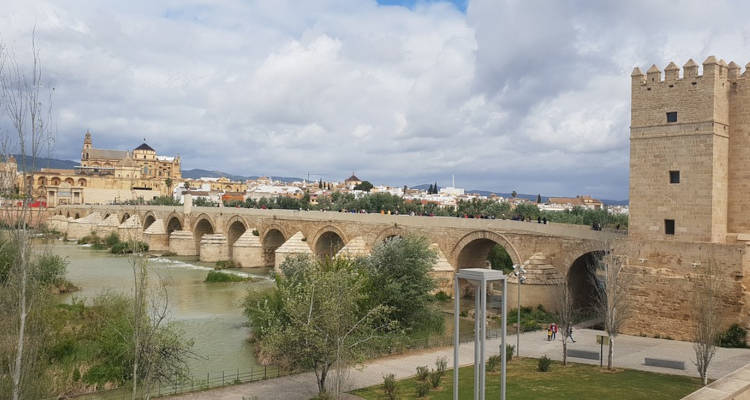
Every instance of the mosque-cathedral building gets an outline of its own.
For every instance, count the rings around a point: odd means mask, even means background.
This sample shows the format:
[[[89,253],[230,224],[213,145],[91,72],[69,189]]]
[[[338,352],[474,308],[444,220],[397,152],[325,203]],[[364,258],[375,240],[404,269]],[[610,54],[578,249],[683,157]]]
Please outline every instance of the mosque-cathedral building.
[[[86,204],[124,202],[142,199],[147,201],[159,196],[170,195],[174,187],[182,180],[180,157],[158,155],[156,151],[145,142],[132,150],[114,150],[94,148],[91,132],[86,132],[84,139],[80,165],[74,169],[61,169],[43,168],[26,179],[32,182],[35,200],[45,203],[49,206],[68,204]]]

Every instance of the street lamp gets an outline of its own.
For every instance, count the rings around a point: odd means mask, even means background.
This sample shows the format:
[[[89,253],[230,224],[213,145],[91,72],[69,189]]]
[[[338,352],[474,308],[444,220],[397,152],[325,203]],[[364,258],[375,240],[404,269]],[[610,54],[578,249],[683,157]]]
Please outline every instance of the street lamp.
[[[516,355],[520,357],[520,342],[521,320],[520,292],[521,284],[525,283],[526,277],[526,270],[519,264],[513,264],[513,273],[517,278],[517,330],[516,328],[517,334]]]

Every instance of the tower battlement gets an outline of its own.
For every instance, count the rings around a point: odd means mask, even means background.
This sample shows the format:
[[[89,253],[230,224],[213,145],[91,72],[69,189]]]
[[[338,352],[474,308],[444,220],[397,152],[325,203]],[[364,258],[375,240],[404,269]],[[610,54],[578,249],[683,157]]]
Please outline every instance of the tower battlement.
[[[674,62],[670,62],[664,69],[664,74],[654,63],[644,74],[638,66],[634,67],[631,77],[633,85],[643,85],[645,86],[671,84],[684,81],[697,82],[709,76],[715,78],[724,79],[730,82],[735,82],[740,79],[746,79],[750,78],[750,62],[746,64],[744,73],[741,71],[741,67],[733,61],[728,64],[721,58],[718,62],[714,56],[710,56],[702,63],[702,75],[699,71],[699,66],[693,59],[689,59],[682,67],[682,75],[680,75],[680,68]]]
[[[662,71],[654,64],[644,73],[636,66],[631,75],[631,113],[630,200],[631,208],[630,230],[636,236],[651,239],[658,239],[723,243],[742,233],[750,233],[750,202],[746,188],[750,187],[750,84],[750,62],[743,71],[738,64],[709,56],[700,66],[691,58],[681,68],[672,61]]]

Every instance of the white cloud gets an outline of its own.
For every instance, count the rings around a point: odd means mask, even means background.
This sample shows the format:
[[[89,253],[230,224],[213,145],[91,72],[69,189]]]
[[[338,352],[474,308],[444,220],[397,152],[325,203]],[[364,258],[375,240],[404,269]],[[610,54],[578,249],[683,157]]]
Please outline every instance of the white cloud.
[[[76,158],[86,128],[93,132],[96,147],[134,148],[144,136],[162,154],[181,154],[185,168],[199,167],[246,174],[305,175],[308,171],[344,179],[353,169],[363,178],[394,185],[444,181],[456,173],[457,183],[469,188],[571,195],[586,193],[612,198],[627,198],[629,99],[629,73],[633,66],[666,65],[672,58],[680,65],[692,57],[699,62],[709,54],[739,58],[749,53],[750,33],[742,19],[748,6],[724,2],[705,9],[704,3],[623,2],[471,0],[465,15],[447,3],[421,3],[412,10],[401,7],[378,7],[374,0],[268,1],[92,1],[10,0],[0,17],[0,39],[15,49],[20,60],[27,60],[31,29],[35,24],[47,74],[55,88],[59,131],[56,150],[59,157]]]

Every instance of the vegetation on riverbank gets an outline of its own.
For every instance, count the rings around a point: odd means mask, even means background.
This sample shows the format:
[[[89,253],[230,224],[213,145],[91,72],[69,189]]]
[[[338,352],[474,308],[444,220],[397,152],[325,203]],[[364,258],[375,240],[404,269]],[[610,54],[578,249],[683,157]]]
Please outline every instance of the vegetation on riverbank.
[[[370,357],[387,353],[396,340],[431,332],[443,332],[444,319],[435,305],[436,301],[431,292],[435,285],[428,273],[437,257],[425,238],[414,236],[389,239],[375,247],[370,256],[353,259],[342,257],[321,260],[302,256],[286,258],[281,266],[282,274],[277,275],[275,288],[265,292],[250,292],[244,301],[245,312],[253,329],[253,341],[257,344],[259,361],[279,363],[286,368],[315,369],[320,393],[326,393],[326,377],[331,374],[335,393],[341,389],[337,384],[347,368]]]
[[[507,398],[533,400],[546,398],[592,400],[604,399],[661,400],[679,399],[701,387],[700,381],[696,378],[639,371],[626,369],[613,372],[601,370],[598,366],[570,363],[566,368],[555,360],[547,372],[538,372],[538,360],[531,358],[518,358],[508,363],[507,374]],[[453,370],[448,370],[435,387],[429,386],[427,398],[435,400],[453,398]],[[400,399],[415,399],[424,382],[414,378],[396,381],[395,388]],[[473,366],[460,368],[459,381],[459,398],[472,398],[474,379]],[[383,385],[377,385],[352,392],[365,399],[381,399],[388,398]],[[487,370],[487,398],[499,398],[499,372]]]
[[[103,238],[94,233],[80,238],[77,242],[79,245],[90,244],[92,249],[101,250],[109,249],[112,254],[130,254],[136,252],[144,252],[148,251],[149,247],[147,243],[140,241],[129,241],[131,240],[122,241],[117,233],[113,232]]]
[[[224,272],[218,271],[209,271],[204,281],[204,282],[209,283],[232,282],[244,282],[251,281],[252,278]]]

